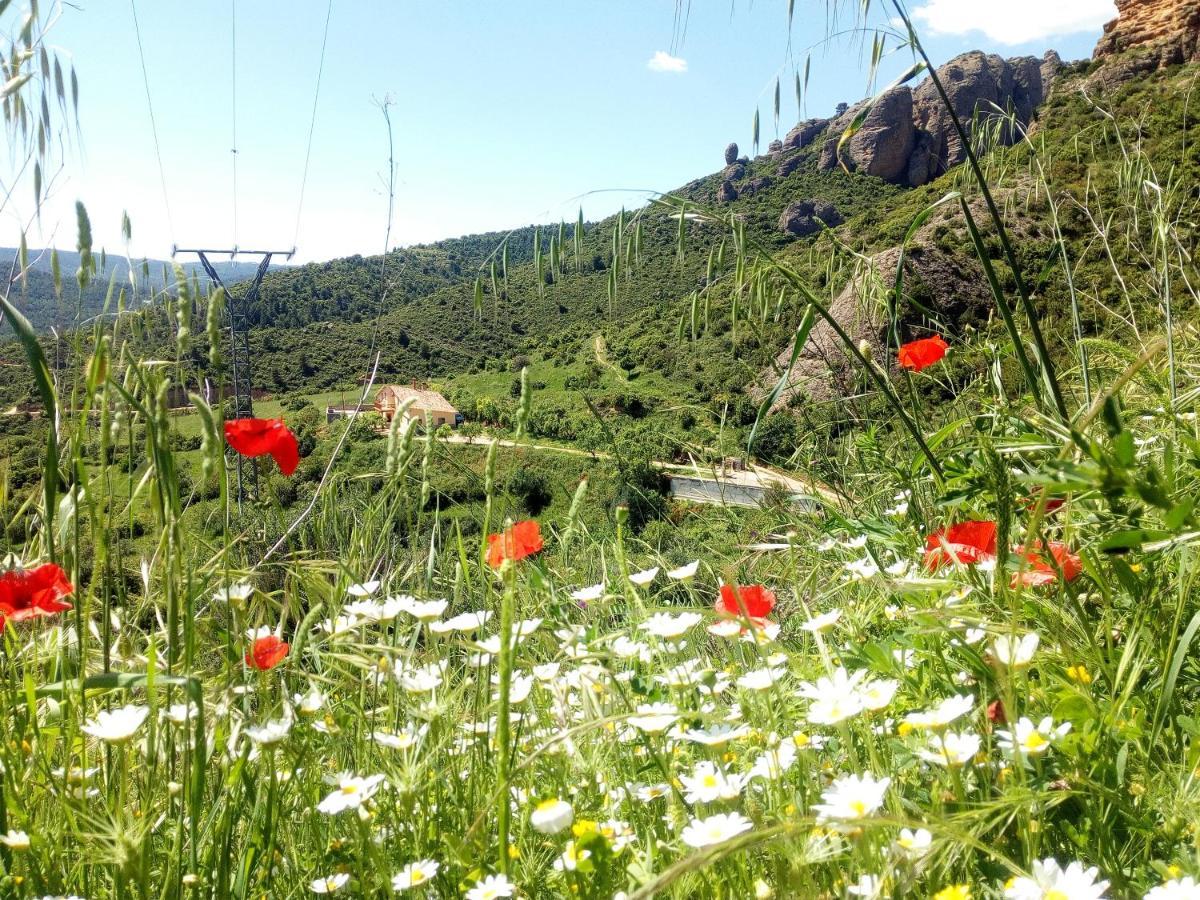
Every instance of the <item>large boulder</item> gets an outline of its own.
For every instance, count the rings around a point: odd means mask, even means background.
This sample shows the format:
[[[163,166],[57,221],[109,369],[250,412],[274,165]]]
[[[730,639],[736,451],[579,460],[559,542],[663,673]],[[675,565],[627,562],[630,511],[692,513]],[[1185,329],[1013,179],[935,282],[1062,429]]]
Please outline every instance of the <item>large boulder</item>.
[[[782,140],[776,139],[770,142],[768,146],[768,153],[775,154],[782,152],[783,148],[783,144]]]
[[[842,223],[843,219],[836,207],[828,201],[807,199],[794,202],[787,207],[781,215],[778,224],[779,231],[798,237],[807,236],[819,232],[824,226],[833,227]]]
[[[724,158],[726,165],[731,165],[737,161],[738,157],[738,145],[735,143],[730,143],[725,149],[724,154]]]
[[[901,182],[907,177],[909,158],[916,142],[916,130],[913,119],[913,97],[910,88],[899,86],[886,91],[875,101],[862,124],[849,141],[844,151],[853,169],[892,182]]]
[[[800,149],[812,143],[829,125],[830,119],[813,118],[799,123],[788,132],[783,141],[784,149]]]
[[[718,201],[726,203],[731,202],[737,199],[739,195],[737,187],[731,181],[723,181],[718,190],[717,197]]]

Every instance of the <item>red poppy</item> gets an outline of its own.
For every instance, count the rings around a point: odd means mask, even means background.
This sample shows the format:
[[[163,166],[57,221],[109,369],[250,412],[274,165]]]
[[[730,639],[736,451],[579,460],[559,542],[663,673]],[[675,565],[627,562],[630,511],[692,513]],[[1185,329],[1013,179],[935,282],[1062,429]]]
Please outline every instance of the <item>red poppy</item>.
[[[488,535],[487,563],[494,568],[498,568],[506,560],[518,561],[539,552],[543,549],[543,542],[537,521],[533,520],[526,520],[514,524],[501,534]]]
[[[776,602],[775,594],[763,585],[737,585],[723,584],[720,589],[720,596],[716,602],[715,609],[720,614],[739,618],[744,615],[753,620],[765,619],[771,612]]]
[[[1032,551],[1027,551],[1022,547],[1017,548],[1018,555],[1024,557],[1027,567],[1018,576],[1014,575],[1012,582],[1013,586],[1022,585],[1035,587],[1053,583],[1058,580],[1060,570],[1065,581],[1071,582],[1082,573],[1082,564],[1079,556],[1073,553],[1065,543],[1058,541],[1049,541],[1048,548],[1053,561],[1046,558],[1039,542]]]
[[[270,670],[279,664],[288,654],[290,648],[288,643],[275,635],[268,635],[254,639],[245,656],[245,663],[252,668],[262,671]]]
[[[940,361],[945,355],[949,345],[941,336],[935,336],[906,343],[899,348],[898,355],[898,362],[902,367],[918,372]]]
[[[290,476],[295,470],[299,461],[299,452],[296,438],[281,419],[266,419],[249,418],[226,421],[224,425],[225,436],[228,443],[235,451],[244,456],[255,457],[270,454],[283,474]]]
[[[72,608],[63,598],[73,593],[74,589],[62,568],[52,563],[46,563],[34,569],[27,570],[17,569],[0,573],[0,632],[8,619],[18,621],[56,614]]]
[[[996,558],[997,528],[995,521],[963,521],[940,530],[928,536],[925,553],[925,564],[927,569],[934,570],[950,562],[956,562],[963,565],[969,565]]]

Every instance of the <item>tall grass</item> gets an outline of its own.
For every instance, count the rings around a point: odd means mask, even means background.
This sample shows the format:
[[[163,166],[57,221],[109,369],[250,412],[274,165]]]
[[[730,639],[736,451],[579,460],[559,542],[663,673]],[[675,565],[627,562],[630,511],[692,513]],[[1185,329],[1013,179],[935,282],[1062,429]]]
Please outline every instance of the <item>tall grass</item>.
[[[1197,440],[1194,422],[1196,334],[1177,326],[1178,297],[1195,285],[1181,191],[1132,151],[1115,213],[1097,214],[1096,254],[1138,249],[1137,285],[1163,306],[1163,322],[1130,322],[1145,339],[1134,348],[1095,344],[1072,368],[1051,366],[1046,342],[1031,338],[1042,381],[1087,401],[1062,417],[983,378],[936,408],[915,389],[903,400],[885,366],[841,335],[888,410],[836,465],[850,501],[814,512],[778,507],[768,533],[674,548],[666,558],[638,537],[621,507],[611,535],[590,534],[577,517],[585,482],[565,520],[542,522],[545,549],[522,560],[490,566],[484,537],[510,525],[495,475],[498,444],[489,447],[479,535],[429,501],[434,467],[452,464],[428,429],[395,423],[378,471],[334,466],[350,426],[319,447],[331,456],[311,505],[295,520],[269,500],[240,514],[231,502],[219,411],[198,400],[204,442],[196,460],[175,453],[166,401],[175,366],[132,356],[120,316],[73,332],[69,365],[54,368],[10,301],[2,307],[27,353],[46,413],[45,478],[7,511],[4,550],[21,566],[60,562],[75,587],[68,613],[5,624],[0,669],[2,883],[8,895],[285,897],[327,892],[492,897],[510,881],[524,897],[1015,896],[1099,896],[1055,882],[1043,859],[1098,867],[1112,897],[1139,896],[1165,880],[1200,876],[1196,548]],[[790,258],[764,249],[730,216],[729,254],[688,323],[693,335],[708,323],[708,304],[726,303],[743,339],[774,317],[796,316],[801,347],[816,317],[839,325]],[[936,567],[940,525],[994,520],[1000,540],[984,564]],[[184,470],[221,476],[216,536],[188,523]],[[721,586],[765,584],[778,596],[769,625],[751,618],[747,591],[717,614]],[[284,661],[264,670],[250,664],[259,628],[290,642]],[[635,266],[641,210],[614,233],[614,255]],[[848,775],[891,779],[879,795],[834,796]],[[131,540],[134,513],[154,521],[149,541]],[[1052,562],[1027,552],[1056,541],[1071,553]],[[519,424],[527,421],[534,391],[523,374]],[[924,714],[964,697],[953,722]],[[135,728],[106,726],[102,713],[134,717]],[[1038,191],[1063,203],[1042,166]],[[1056,227],[1057,249],[1069,268],[1072,248]],[[1023,346],[1014,307],[1009,340]],[[176,319],[181,353],[190,320]]]

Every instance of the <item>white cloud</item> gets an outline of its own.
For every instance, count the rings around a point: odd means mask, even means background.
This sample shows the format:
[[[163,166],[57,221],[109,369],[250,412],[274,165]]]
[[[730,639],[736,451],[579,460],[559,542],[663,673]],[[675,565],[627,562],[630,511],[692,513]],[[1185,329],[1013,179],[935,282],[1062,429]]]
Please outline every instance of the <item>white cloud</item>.
[[[661,50],[656,52],[646,65],[650,71],[680,74],[686,73],[688,65],[685,59],[673,56],[667,52]]]
[[[1112,0],[1005,0],[927,0],[912,13],[919,25],[936,35],[963,35],[981,31],[988,39],[1002,44],[1013,45],[1099,29],[1105,23],[1116,17],[1117,9]]]

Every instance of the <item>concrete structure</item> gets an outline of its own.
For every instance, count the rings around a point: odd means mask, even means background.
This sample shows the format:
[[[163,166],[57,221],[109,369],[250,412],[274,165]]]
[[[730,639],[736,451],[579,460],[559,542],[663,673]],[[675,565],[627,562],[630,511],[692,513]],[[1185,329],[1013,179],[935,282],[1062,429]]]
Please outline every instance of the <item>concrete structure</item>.
[[[435,391],[408,386],[386,385],[380,389],[375,398],[375,408],[389,423],[400,410],[406,419],[415,419],[423,423],[428,419],[435,428],[444,425],[455,427],[463,422],[463,418],[441,394]]]

